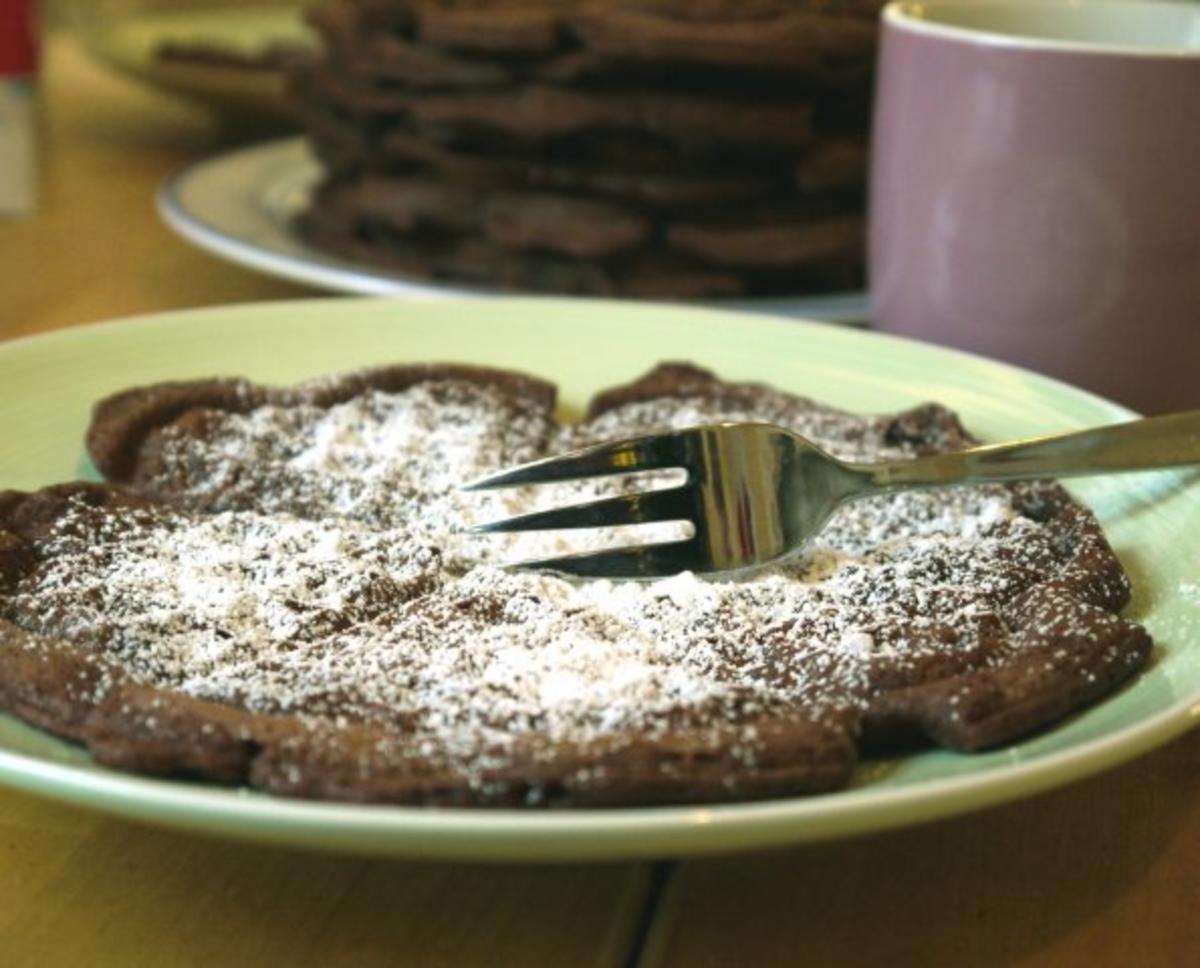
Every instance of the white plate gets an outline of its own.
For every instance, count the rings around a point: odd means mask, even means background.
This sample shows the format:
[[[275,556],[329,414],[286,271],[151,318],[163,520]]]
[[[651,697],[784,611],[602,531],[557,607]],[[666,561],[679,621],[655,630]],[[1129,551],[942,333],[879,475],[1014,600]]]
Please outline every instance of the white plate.
[[[97,4],[92,0],[63,0],[62,19],[85,49],[103,62],[144,83],[181,94],[255,120],[285,121],[294,128],[294,120],[287,106],[286,83],[282,69],[161,59],[159,49],[165,44],[199,45],[251,57],[279,44],[298,49],[316,46],[316,37],[303,21],[300,0],[248,3],[242,5],[182,7],[177,9],[129,9],[133,4]]]
[[[82,438],[91,402],[126,385],[237,372],[266,382],[289,382],[326,372],[388,361],[454,360],[529,370],[559,382],[565,407],[577,412],[596,389],[632,378],[660,359],[689,358],[732,379],[757,378],[855,410],[890,411],[934,398],[957,408],[970,428],[989,440],[1112,422],[1130,415],[1117,405],[1039,376],[967,355],[872,333],[752,315],[583,300],[408,301],[339,299],[265,303],[148,317],[0,344],[0,487],[32,488],[94,472],[83,455]],[[1049,731],[1010,747],[970,756],[935,750],[861,766],[848,789],[830,795],[747,804],[637,809],[537,811],[412,808],[294,801],[213,786],[142,778],[96,767],[80,749],[0,714],[0,782],[135,819],[220,835],[367,854],[514,860],[606,859],[713,853],[832,838],[947,816],[1024,796],[1097,772],[1159,745],[1200,721],[1200,551],[1189,537],[1200,533],[1200,496],[1195,473],[1158,472],[1083,481],[1071,488],[1095,509],[1135,584],[1129,616],[1147,625],[1157,641],[1154,661],[1127,688]]]
[[[492,295],[483,291],[446,283],[413,280],[392,272],[333,256],[308,246],[293,228],[294,219],[303,209],[319,172],[301,137],[238,149],[190,166],[163,185],[158,200],[160,215],[179,235],[212,254],[263,273],[336,292],[367,295],[392,295],[413,298],[435,298]],[[832,321],[862,324],[867,318],[867,293],[858,292],[812,297],[770,298],[720,301],[722,307]]]

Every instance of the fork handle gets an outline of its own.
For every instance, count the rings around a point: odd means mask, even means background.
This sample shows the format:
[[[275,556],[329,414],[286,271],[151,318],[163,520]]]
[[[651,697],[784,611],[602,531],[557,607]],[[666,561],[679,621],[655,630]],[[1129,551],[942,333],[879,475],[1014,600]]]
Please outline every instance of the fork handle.
[[[982,447],[899,462],[855,466],[856,471],[865,472],[873,485],[890,488],[932,486],[951,483],[990,482],[1043,478],[1057,478],[1200,464],[1200,410],[1151,417],[1099,428]]]

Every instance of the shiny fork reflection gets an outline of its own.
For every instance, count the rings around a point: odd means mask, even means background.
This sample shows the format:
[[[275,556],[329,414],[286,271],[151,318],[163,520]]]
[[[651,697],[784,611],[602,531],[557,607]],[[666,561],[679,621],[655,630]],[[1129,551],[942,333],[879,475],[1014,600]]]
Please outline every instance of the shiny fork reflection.
[[[797,551],[845,501],[895,490],[1160,468],[1200,463],[1200,410],[1087,430],[893,462],[857,463],[840,461],[791,431],[763,423],[720,423],[609,443],[504,471],[465,486],[468,491],[682,468],[688,477],[681,487],[635,493],[513,517],[474,528],[483,533],[614,526],[677,520],[690,522],[694,531],[689,539],[517,563],[522,567],[548,569],[570,575],[616,578],[657,578],[687,570],[698,573],[735,572],[776,562]]]

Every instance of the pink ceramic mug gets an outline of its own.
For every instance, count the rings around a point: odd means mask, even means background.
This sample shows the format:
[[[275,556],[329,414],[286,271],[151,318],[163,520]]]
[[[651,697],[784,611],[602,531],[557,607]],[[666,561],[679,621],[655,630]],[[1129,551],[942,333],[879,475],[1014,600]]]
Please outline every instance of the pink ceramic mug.
[[[1200,406],[1200,6],[1176,3],[1099,0],[927,0],[895,3],[885,9],[876,106],[871,187],[870,283],[873,320],[878,329],[949,344],[1047,372],[1149,412]]]

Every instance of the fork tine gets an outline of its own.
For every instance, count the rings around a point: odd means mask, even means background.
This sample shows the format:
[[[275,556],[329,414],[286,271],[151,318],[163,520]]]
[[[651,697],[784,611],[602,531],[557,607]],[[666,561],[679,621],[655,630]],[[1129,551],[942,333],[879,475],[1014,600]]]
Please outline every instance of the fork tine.
[[[474,527],[472,533],[494,533],[602,527],[645,523],[693,518],[694,500],[691,488],[681,487],[654,491],[641,492],[519,515]]]
[[[646,579],[667,577],[688,570],[706,570],[700,544],[694,537],[683,541],[661,543],[564,556],[547,559],[518,562],[508,567],[528,570],[544,570],[570,576],[596,578],[641,578]]]
[[[462,490],[468,491],[575,480],[591,477],[626,474],[681,466],[685,456],[684,432],[652,435],[580,449],[561,456],[542,459],[486,476],[462,486]]]

